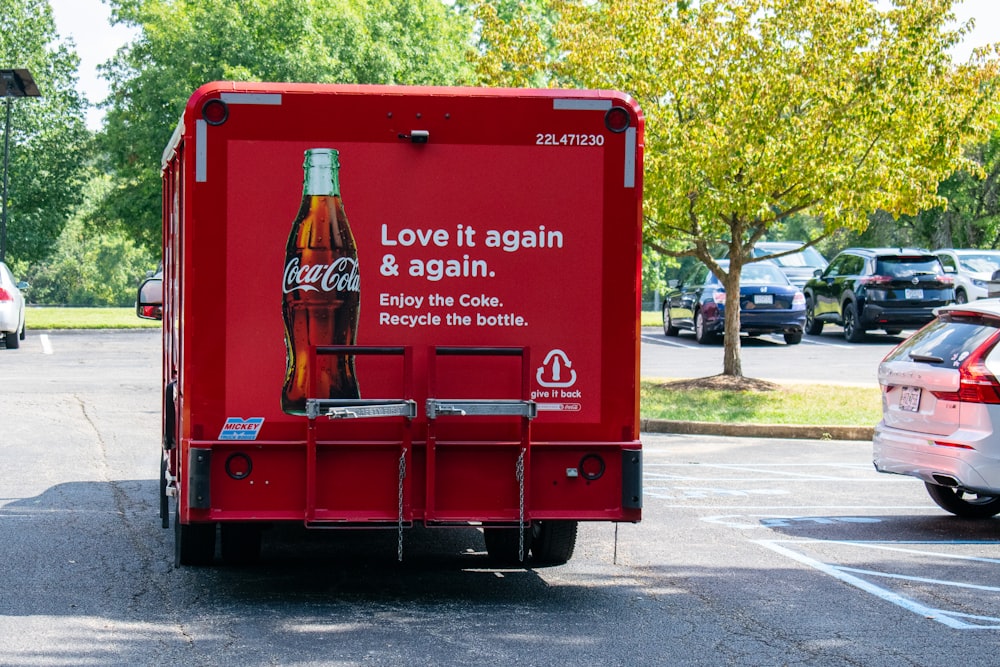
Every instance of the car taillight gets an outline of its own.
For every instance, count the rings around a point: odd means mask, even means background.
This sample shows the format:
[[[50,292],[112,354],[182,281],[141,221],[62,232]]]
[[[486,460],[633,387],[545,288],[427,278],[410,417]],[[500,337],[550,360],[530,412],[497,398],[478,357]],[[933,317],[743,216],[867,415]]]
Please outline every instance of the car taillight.
[[[8,291],[0,286],[0,302],[8,301],[12,301],[13,299]]]
[[[882,275],[874,275],[870,276],[867,276],[860,278],[860,283],[864,285],[878,285],[891,283],[894,279],[890,276]]]
[[[962,362],[958,369],[960,376],[960,386],[957,392],[931,391],[933,395],[940,400],[986,404],[1000,404],[1000,381],[989,371],[984,362],[984,358],[993,348],[1000,337],[1000,331],[992,335],[989,339]]]
[[[805,298],[803,292],[796,292],[792,300],[792,306],[805,306]]]
[[[936,280],[941,283],[945,284],[949,284],[949,285],[954,283],[954,276],[944,274],[936,276]]]
[[[713,299],[715,303],[720,305],[724,305],[726,300],[726,293],[723,291],[717,291],[713,293]]]

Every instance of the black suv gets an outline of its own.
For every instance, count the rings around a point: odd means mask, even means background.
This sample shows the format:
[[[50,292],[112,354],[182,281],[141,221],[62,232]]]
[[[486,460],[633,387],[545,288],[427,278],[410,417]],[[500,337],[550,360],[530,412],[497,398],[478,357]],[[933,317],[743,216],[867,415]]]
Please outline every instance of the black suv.
[[[934,309],[954,302],[955,295],[952,275],[946,275],[938,258],[927,251],[902,248],[881,248],[875,249],[849,248],[838,254],[824,271],[816,270],[815,277],[807,282],[803,290],[806,301],[806,334],[819,335],[826,322],[843,325],[845,338],[851,342],[860,342],[868,329],[881,329],[891,335],[897,334],[904,328],[922,326],[934,318]]]

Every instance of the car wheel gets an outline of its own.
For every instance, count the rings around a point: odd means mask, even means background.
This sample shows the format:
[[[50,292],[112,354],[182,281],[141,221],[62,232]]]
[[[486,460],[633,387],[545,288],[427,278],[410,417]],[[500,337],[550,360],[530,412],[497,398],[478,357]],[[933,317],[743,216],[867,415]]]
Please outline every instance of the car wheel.
[[[679,335],[679,329],[672,325],[669,313],[669,306],[665,304],[663,310],[663,327],[665,336],[674,337]]]
[[[843,323],[844,335],[846,340],[853,343],[862,342],[865,336],[865,332],[858,322],[858,316],[855,302],[848,302],[844,304],[842,317]]]
[[[21,322],[23,323],[22,324],[19,336],[19,339],[23,341],[26,337],[26,320]]]
[[[894,329],[886,329],[884,330],[887,335],[894,336],[899,335],[902,331],[902,329],[892,328]]]
[[[805,333],[812,335],[820,335],[822,332],[824,324],[823,322],[815,318],[814,307],[812,299],[806,299],[806,314]]]
[[[695,315],[695,335],[696,341],[700,344],[705,345],[713,343],[715,339],[715,336],[707,331],[705,322],[701,311],[699,310]]]
[[[800,331],[796,333],[784,333],[784,341],[789,345],[795,345],[800,343],[802,339],[803,335]]]
[[[974,493],[951,487],[947,487],[930,483],[925,483],[926,488],[933,501],[941,508],[961,518],[982,519],[993,517],[1000,512],[1000,497]]]
[[[956,290],[955,297],[955,304],[963,304],[968,303],[968,297],[964,289]]]
[[[17,349],[19,346],[19,339],[18,334],[15,330],[15,332],[6,332],[5,337],[5,342],[7,349]]]

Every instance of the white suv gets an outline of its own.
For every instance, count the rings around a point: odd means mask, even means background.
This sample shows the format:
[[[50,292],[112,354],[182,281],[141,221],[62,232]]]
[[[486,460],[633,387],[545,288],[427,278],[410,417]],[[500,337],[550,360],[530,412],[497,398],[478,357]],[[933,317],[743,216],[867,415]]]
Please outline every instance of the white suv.
[[[986,518],[1000,513],[1000,348],[1000,300],[990,300],[940,308],[936,319],[921,329],[887,355],[879,366],[878,376],[882,391],[883,418],[876,427],[874,438],[874,465],[878,471],[914,476],[924,481],[931,498],[942,508],[958,516],[970,518]]]
[[[988,283],[996,271],[1000,270],[1000,251],[996,250],[961,249],[941,249],[933,251],[941,262],[946,272],[954,276],[955,286],[955,301],[960,304],[989,296]]]

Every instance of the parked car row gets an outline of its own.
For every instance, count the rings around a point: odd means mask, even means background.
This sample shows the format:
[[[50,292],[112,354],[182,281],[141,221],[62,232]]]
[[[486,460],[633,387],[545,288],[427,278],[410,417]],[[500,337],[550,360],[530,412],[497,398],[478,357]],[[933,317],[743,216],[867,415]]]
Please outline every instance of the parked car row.
[[[826,324],[840,325],[848,342],[861,342],[870,330],[895,335],[904,329],[918,328],[933,320],[936,309],[952,303],[965,303],[990,296],[992,284],[1000,296],[1000,250],[940,249],[932,252],[913,248],[847,248],[828,263],[816,249],[801,242],[757,242],[752,255],[761,259],[744,265],[743,273],[761,264],[780,269],[786,280],[772,279],[771,288],[791,286],[800,290],[806,319],[801,325],[796,323],[796,306],[777,306],[768,310],[744,298],[741,303],[741,332],[751,335],[782,332],[789,344],[801,341],[801,332],[819,336]],[[705,265],[697,265],[665,295],[663,313],[664,333],[672,337],[684,329],[693,330],[699,343],[716,342],[724,332],[724,290]],[[745,281],[752,286],[754,277]]]

